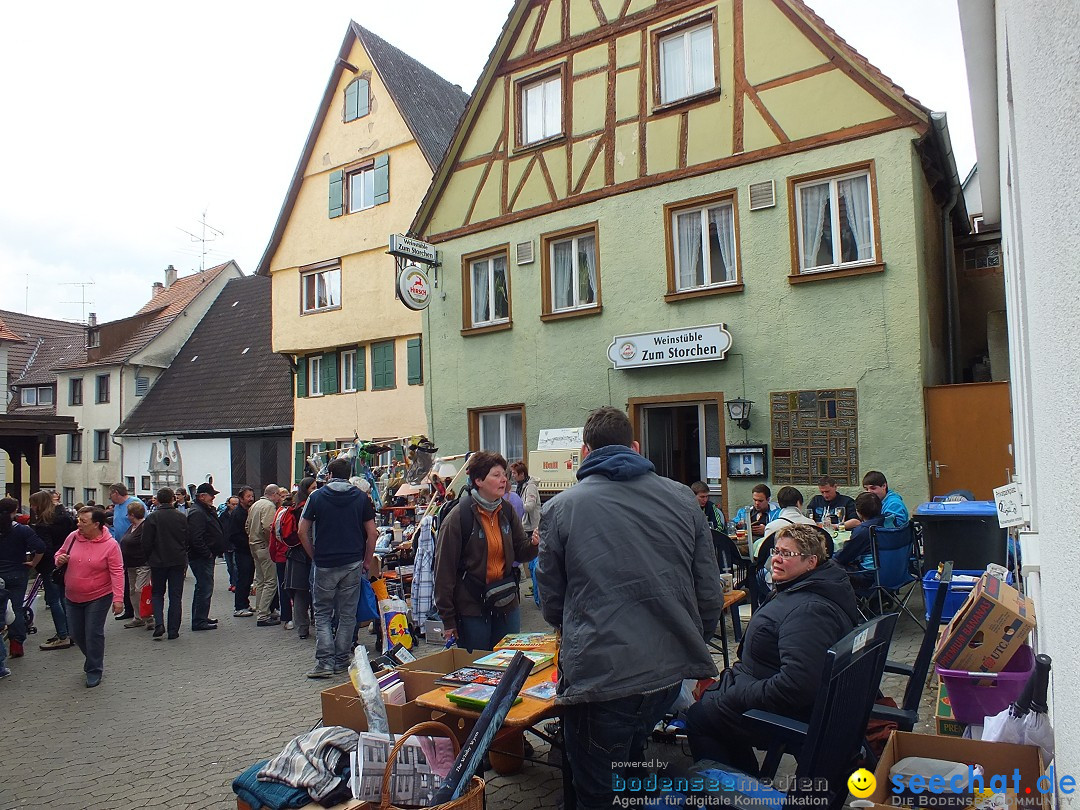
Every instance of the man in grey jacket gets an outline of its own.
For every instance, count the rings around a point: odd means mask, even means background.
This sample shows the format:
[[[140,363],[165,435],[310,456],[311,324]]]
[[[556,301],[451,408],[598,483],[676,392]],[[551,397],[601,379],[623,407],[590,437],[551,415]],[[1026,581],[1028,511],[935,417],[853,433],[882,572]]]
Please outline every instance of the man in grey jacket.
[[[566,749],[581,810],[612,807],[614,777],[623,777],[626,762],[640,761],[648,734],[674,701],[683,679],[712,677],[718,673],[705,642],[711,636],[722,613],[723,593],[711,535],[690,488],[656,474],[652,463],[640,455],[627,414],[608,406],[595,410],[585,422],[579,484],[551,499],[542,509],[537,574],[544,618],[562,632],[556,703],[563,704]]]

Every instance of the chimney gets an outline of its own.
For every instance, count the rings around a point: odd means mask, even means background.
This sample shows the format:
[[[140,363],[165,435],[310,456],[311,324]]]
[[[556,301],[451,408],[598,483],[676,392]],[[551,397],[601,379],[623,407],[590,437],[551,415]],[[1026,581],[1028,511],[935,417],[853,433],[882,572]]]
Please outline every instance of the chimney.
[[[90,312],[88,315],[87,326],[93,328],[97,326],[97,320],[96,313]]]
[[[156,296],[163,291],[164,287],[161,282],[152,282],[152,298]]]
[[[165,270],[165,279],[164,288],[167,289],[175,283],[177,279],[177,272],[171,263]]]

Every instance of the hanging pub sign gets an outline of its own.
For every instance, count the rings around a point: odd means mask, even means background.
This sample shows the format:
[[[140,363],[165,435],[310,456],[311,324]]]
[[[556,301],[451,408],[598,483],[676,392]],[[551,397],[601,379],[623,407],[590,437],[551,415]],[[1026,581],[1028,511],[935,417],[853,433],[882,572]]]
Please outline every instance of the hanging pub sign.
[[[732,338],[724,323],[686,328],[616,336],[608,348],[608,356],[615,368],[638,368],[656,366],[722,360],[732,344]]]
[[[411,310],[418,311],[425,309],[429,304],[431,292],[431,286],[427,274],[418,264],[405,264],[398,276],[398,293],[403,304]]]
[[[437,263],[437,255],[435,246],[417,239],[399,234],[391,234],[389,240],[389,253],[398,257],[412,259],[422,263],[432,265]]]

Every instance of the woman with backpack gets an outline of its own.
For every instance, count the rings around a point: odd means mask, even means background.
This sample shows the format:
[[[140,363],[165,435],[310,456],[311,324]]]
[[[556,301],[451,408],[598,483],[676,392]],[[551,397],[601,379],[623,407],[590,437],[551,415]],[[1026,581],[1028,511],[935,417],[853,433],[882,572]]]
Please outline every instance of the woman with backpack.
[[[51,576],[54,566],[53,558],[65,540],[76,528],[75,520],[63,505],[57,504],[52,491],[40,490],[29,497],[30,516],[29,524],[45,545],[45,552],[37,567],[38,574],[42,576],[45,598],[54,624],[55,634],[39,646],[41,650],[67,649],[72,646],[64,604],[65,592],[62,578],[57,584]]]
[[[312,562],[299,540],[298,530],[299,520],[308,496],[315,489],[316,479],[309,476],[301,480],[294,498],[294,503],[282,514],[280,524],[281,542],[285,549],[283,566],[279,566],[279,592],[291,601],[291,623],[285,629],[292,629],[294,625],[300,639],[309,638],[311,625],[311,603],[310,578]]]

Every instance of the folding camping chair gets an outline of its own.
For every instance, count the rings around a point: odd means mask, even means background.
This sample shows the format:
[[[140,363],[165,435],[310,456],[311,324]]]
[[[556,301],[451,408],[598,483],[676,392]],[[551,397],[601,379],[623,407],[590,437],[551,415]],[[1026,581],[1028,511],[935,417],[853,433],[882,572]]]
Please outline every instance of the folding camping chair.
[[[916,572],[918,567],[918,554],[911,522],[898,528],[870,527],[871,543],[875,567],[873,586],[857,593],[860,610],[866,614],[881,615],[885,610],[885,599],[889,600],[897,611],[907,615],[920,626],[924,627],[923,621],[908,608],[908,601],[922,581]]]

